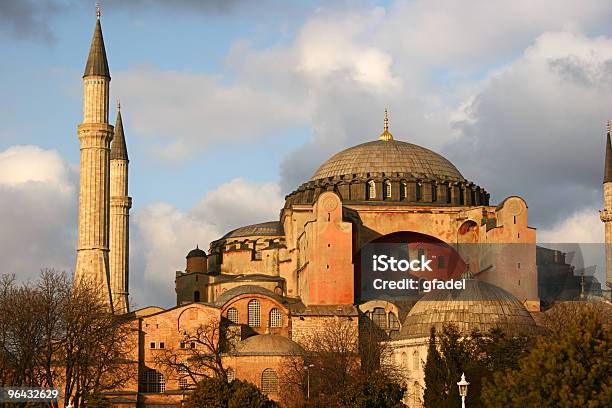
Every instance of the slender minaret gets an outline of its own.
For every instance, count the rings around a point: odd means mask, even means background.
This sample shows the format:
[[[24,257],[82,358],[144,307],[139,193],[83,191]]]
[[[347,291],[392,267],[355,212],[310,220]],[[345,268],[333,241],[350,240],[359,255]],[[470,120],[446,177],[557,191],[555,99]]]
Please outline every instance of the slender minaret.
[[[110,201],[109,186],[110,146],[113,135],[113,128],[108,121],[110,76],[100,22],[100,11],[98,7],[96,12],[97,16],[95,28],[83,77],[84,85],[84,104],[83,121],[78,127],[78,135],[80,143],[80,180],[77,259],[75,274],[75,282],[86,281],[96,286],[100,296],[112,306],[109,278],[109,205]]]
[[[606,149],[603,186],[604,186],[604,209],[600,213],[600,217],[605,227],[605,242],[606,274],[605,293],[607,293],[606,298],[610,300],[610,291],[612,284],[612,149],[611,134],[612,122],[608,120],[607,127]]]
[[[129,251],[129,211],[131,207],[131,199],[128,195],[128,157],[122,121],[120,101],[117,100],[117,116],[114,135],[111,148],[110,159],[110,275],[110,284],[115,313],[128,313]]]

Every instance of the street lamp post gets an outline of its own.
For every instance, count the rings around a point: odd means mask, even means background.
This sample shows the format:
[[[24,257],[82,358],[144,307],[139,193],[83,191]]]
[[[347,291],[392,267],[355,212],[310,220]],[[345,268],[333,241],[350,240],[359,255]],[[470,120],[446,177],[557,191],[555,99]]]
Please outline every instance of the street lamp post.
[[[470,383],[466,381],[464,372],[463,374],[462,372],[461,380],[457,383],[459,389],[459,393],[462,399],[462,408],[465,408],[465,398],[467,395],[467,390],[468,386]]]
[[[307,374],[307,401],[310,397],[310,387],[309,376],[310,378],[309,369],[312,367],[314,367],[314,364],[308,364],[310,365],[305,365],[304,368],[306,370]]]

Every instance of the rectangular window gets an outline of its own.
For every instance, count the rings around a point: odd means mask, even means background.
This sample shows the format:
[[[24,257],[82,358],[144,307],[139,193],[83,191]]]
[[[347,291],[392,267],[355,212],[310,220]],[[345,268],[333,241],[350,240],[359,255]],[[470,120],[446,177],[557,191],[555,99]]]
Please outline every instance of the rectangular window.
[[[159,348],[162,349],[166,348],[165,347],[165,343],[164,342],[160,342],[159,344]]]
[[[186,348],[185,347],[185,342],[180,342],[179,348],[180,347],[182,349]]]
[[[151,342],[150,344],[150,348],[153,349],[157,348],[156,347],[156,343],[155,342]]]

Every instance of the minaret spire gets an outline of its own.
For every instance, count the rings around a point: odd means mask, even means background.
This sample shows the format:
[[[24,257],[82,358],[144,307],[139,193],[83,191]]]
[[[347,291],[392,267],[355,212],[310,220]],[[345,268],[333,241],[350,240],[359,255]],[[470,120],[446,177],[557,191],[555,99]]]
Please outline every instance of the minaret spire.
[[[117,98],[117,115],[110,155],[110,224],[109,228],[110,250],[109,260],[110,266],[110,285],[115,313],[125,313],[129,311],[128,297],[129,289],[129,212],[132,205],[132,199],[128,195],[128,170],[129,162],[122,120],[120,99]]]
[[[387,108],[385,108],[384,113],[384,129],[382,133],[380,134],[379,139],[383,141],[388,141],[393,140],[393,135],[389,132],[389,128],[388,123],[389,122],[388,117],[388,112]]]
[[[74,280],[76,284],[83,282],[94,285],[97,292],[112,310],[109,263],[109,222],[110,200],[110,144],[113,137],[113,126],[109,124],[109,110],[110,76],[99,17],[98,13],[83,79],[83,121],[78,127],[78,136],[80,143],[80,177],[77,258]]]
[[[612,285],[612,147],[611,136],[612,122],[608,120],[607,125],[605,164],[604,168],[603,193],[604,197],[604,209],[600,211],[600,220],[604,223],[605,239],[605,257],[606,261],[605,265],[606,269],[606,299],[610,300]]]
[[[607,123],[606,151],[605,159],[604,174],[604,183],[612,182],[612,148],[611,135],[612,121],[608,120]]]

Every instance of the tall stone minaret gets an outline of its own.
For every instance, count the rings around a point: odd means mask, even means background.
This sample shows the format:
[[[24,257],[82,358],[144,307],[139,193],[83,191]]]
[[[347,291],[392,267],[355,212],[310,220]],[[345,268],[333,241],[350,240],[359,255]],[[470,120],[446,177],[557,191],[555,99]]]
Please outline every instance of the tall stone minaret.
[[[100,21],[100,11],[98,6],[96,24],[83,77],[84,87],[84,101],[83,121],[78,127],[78,135],[80,143],[80,181],[79,204],[77,258],[74,282],[85,281],[97,286],[100,296],[112,306],[109,277],[109,207],[110,202],[109,185],[110,145],[113,135],[113,127],[108,123],[110,77]]]
[[[117,108],[117,116],[110,156],[110,278],[110,284],[115,313],[126,313],[129,307],[128,303],[129,261],[129,211],[131,207],[131,199],[128,195],[128,157],[122,122],[120,103],[118,99]]]
[[[610,299],[610,291],[612,284],[612,151],[611,132],[612,122],[608,121],[607,128],[606,149],[603,186],[604,186],[604,209],[600,213],[600,217],[605,227],[605,237],[606,281],[604,285],[605,293],[607,293],[606,298]]]

